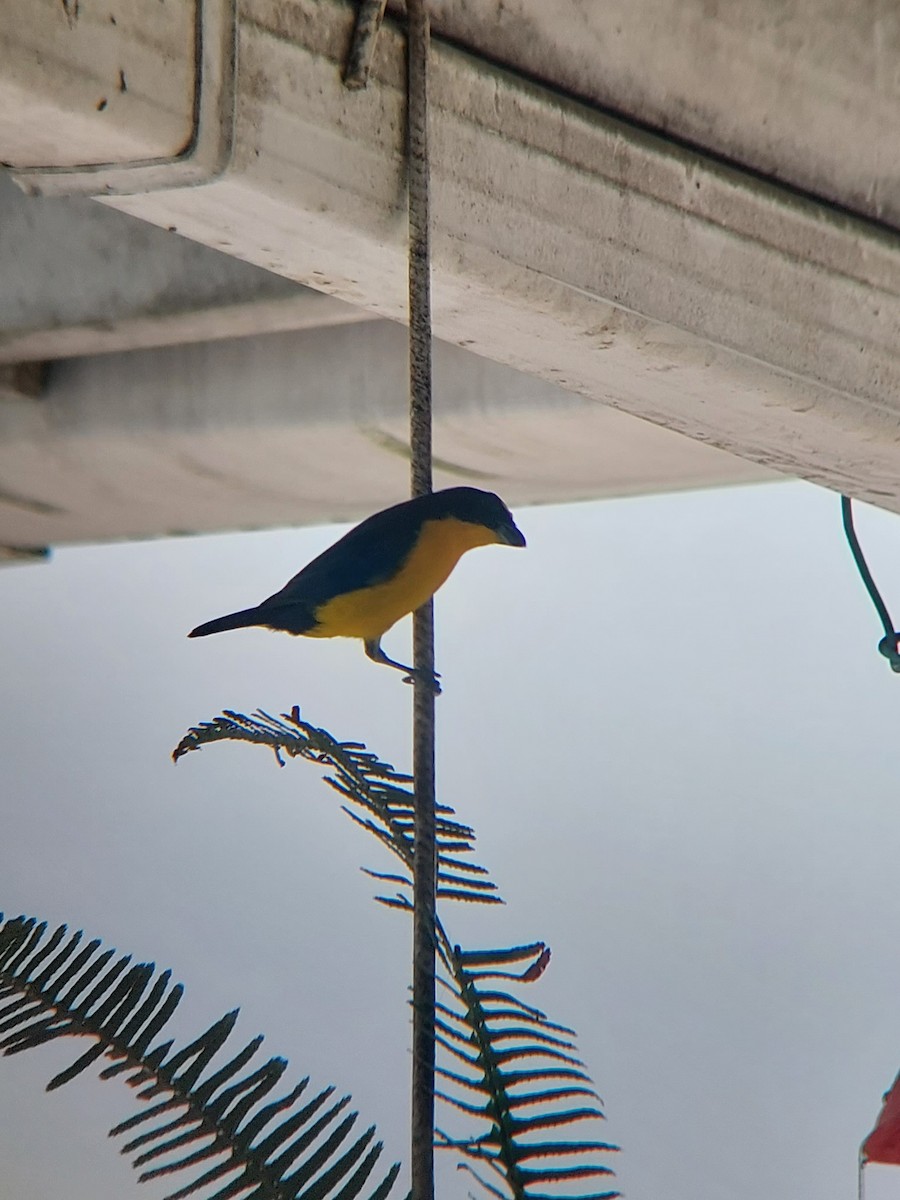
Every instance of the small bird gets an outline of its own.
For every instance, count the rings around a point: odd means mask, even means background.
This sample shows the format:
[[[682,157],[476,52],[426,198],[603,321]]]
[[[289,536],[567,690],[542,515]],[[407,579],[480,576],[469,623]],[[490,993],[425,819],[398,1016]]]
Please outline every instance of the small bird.
[[[366,655],[373,661],[406,672],[408,683],[415,679],[415,670],[388,657],[381,647],[381,638],[395,623],[424,604],[446,580],[464,551],[494,542],[523,548],[527,543],[507,507],[496,494],[469,487],[454,487],[415,498],[371,515],[307,565],[280,590],[258,605],[199,625],[187,636],[194,638],[236,628],[257,626],[310,637],[350,637],[363,639]]]

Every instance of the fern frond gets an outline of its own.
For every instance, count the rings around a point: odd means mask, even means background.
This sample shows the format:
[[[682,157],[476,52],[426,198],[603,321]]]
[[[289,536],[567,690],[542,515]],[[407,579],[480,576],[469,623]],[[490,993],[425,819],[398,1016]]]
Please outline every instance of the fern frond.
[[[602,1103],[578,1056],[571,1029],[548,1020],[545,1014],[506,991],[495,991],[488,982],[499,978],[530,983],[545,970],[550,953],[542,943],[468,952],[451,945],[439,926],[439,951],[445,974],[440,983],[449,1002],[436,1005],[436,1042],[451,1057],[456,1069],[440,1064],[437,1072],[454,1090],[436,1094],[458,1111],[479,1120],[485,1131],[461,1140],[438,1129],[437,1146],[456,1151],[490,1171],[494,1183],[470,1166],[466,1168],[493,1195],[516,1200],[559,1200],[574,1197],[570,1186],[579,1181],[611,1176],[614,1172],[597,1156],[618,1150],[613,1144],[592,1137],[547,1139],[544,1131],[604,1120]],[[620,1193],[608,1190],[598,1193],[576,1192],[577,1200],[612,1200]],[[547,1166],[546,1160],[568,1159],[565,1165]]]
[[[258,1036],[223,1062],[221,1053],[235,1025],[237,1010],[224,1016],[185,1048],[174,1051],[172,1041],[155,1042],[182,997],[182,985],[170,983],[170,971],[157,974],[153,964],[131,964],[128,956],[118,957],[95,940],[82,947],[82,931],[69,935],[64,925],[48,935],[46,924],[22,917],[4,921],[0,913],[0,1049],[9,1056],[61,1037],[89,1037],[93,1045],[50,1081],[48,1090],[68,1082],[102,1057],[112,1062],[99,1073],[105,1080],[122,1074],[146,1107],[111,1131],[112,1136],[131,1135],[121,1150],[132,1157],[142,1181],[183,1171],[190,1180],[167,1198],[177,1200],[203,1191],[207,1200],[227,1200],[238,1195],[257,1200],[337,1200],[387,1200],[400,1170],[396,1163],[373,1185],[370,1179],[383,1150],[373,1128],[355,1133],[356,1112],[347,1113],[348,1095],[330,1104],[335,1088],[328,1086],[299,1107],[310,1080],[306,1078],[281,1097],[264,1102],[287,1069],[287,1060],[275,1056],[249,1070],[263,1039]]]
[[[227,710],[215,720],[195,726],[186,734],[173,753],[174,761],[211,743],[225,740],[238,741],[269,747],[282,767],[286,758],[302,758],[330,770],[324,780],[361,813],[343,805],[342,811],[390,850],[406,867],[408,874],[394,880],[410,890],[414,856],[414,801],[411,776],[397,772],[358,742],[340,742],[327,732],[302,720],[298,706],[278,719],[261,710],[249,716]],[[438,860],[438,898],[475,903],[503,903],[485,869],[463,857],[474,853],[474,830],[456,820],[453,808],[436,806],[436,836]]]
[[[603,1120],[602,1103],[576,1052],[573,1031],[557,1023],[507,990],[498,990],[496,980],[511,986],[537,981],[549,964],[550,950],[542,943],[472,952],[452,945],[439,920],[437,934],[447,1003],[436,1005],[434,1040],[455,1069],[440,1063],[438,1073],[451,1089],[436,1096],[480,1123],[483,1131],[472,1138],[455,1139],[438,1130],[437,1146],[457,1150],[472,1162],[463,1165],[490,1193],[505,1200],[613,1200],[619,1192],[572,1193],[572,1184],[614,1174],[597,1156],[619,1149],[597,1138],[563,1136],[564,1131]],[[398,872],[368,871],[372,877],[401,890],[375,898],[385,906],[411,912],[415,815],[410,776],[400,775],[358,743],[341,742],[301,720],[296,708],[278,720],[261,711],[250,717],[230,712],[191,730],[174,752],[174,759],[213,741],[228,739],[269,746],[283,765],[285,757],[302,757],[331,769],[326,781],[349,803],[342,810],[399,858],[404,868]],[[474,850],[474,831],[457,821],[452,808],[437,807],[438,898],[501,903],[487,872],[467,858]]]

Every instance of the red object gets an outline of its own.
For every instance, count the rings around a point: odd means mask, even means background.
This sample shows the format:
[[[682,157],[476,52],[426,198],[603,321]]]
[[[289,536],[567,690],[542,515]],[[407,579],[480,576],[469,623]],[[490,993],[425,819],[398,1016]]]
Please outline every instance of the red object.
[[[900,1075],[898,1075],[890,1089],[883,1097],[883,1105],[875,1126],[863,1144],[861,1150],[862,1161],[900,1165]]]
[[[539,956],[535,961],[520,977],[523,982],[532,982],[537,980],[544,972],[550,960],[551,952],[549,947],[545,947]]]

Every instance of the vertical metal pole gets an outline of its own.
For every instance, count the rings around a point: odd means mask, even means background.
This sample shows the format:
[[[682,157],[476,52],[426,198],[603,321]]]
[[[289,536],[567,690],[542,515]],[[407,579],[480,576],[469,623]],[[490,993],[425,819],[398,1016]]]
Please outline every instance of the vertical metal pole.
[[[413,1038],[411,1167],[413,1200],[434,1200],[434,1095],[435,1043],[434,1039],[436,862],[435,817],[435,690],[430,682],[434,676],[434,642],[433,605],[430,601],[414,614],[413,648],[416,677],[414,688],[413,764],[416,815],[415,842],[413,985]],[[431,349],[429,187],[427,128],[427,74],[429,47],[429,23],[424,0],[407,0],[409,241],[409,313],[411,490],[414,497],[432,492]]]

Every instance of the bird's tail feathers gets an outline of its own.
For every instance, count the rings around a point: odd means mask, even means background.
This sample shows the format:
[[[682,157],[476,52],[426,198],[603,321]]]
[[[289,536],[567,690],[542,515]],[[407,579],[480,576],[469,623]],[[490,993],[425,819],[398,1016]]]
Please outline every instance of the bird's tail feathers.
[[[191,631],[187,636],[191,638],[203,637],[212,634],[237,628],[250,627],[260,624],[260,614],[258,606],[229,614],[202,624]]]

